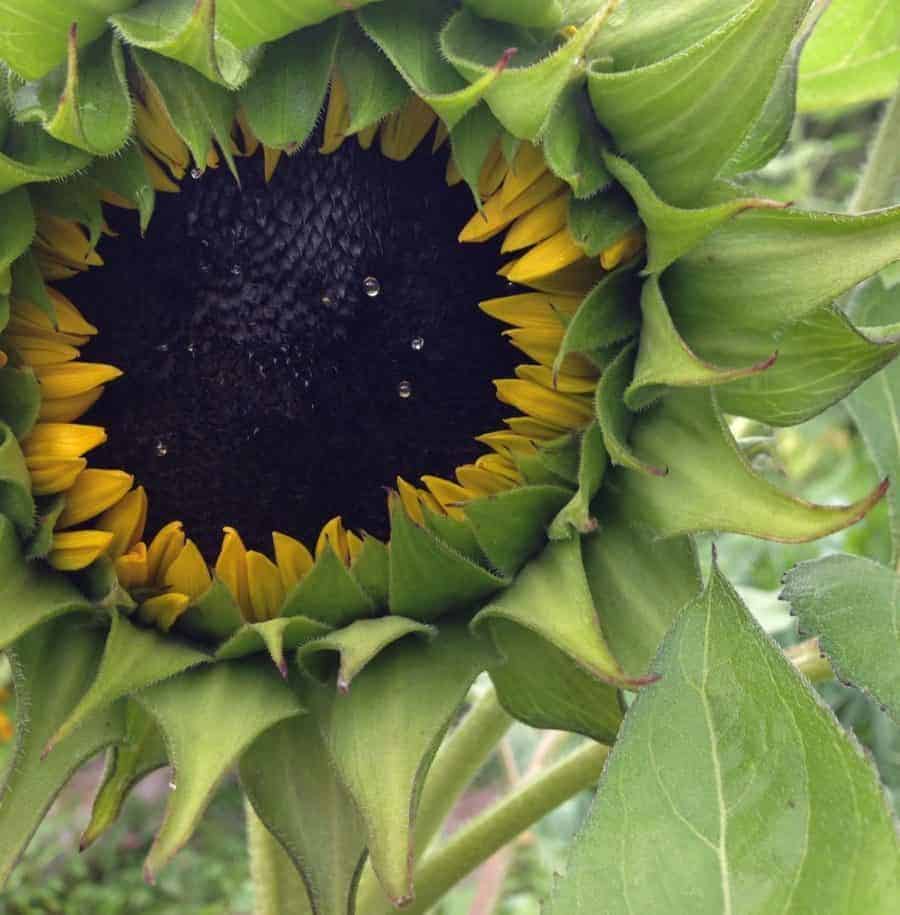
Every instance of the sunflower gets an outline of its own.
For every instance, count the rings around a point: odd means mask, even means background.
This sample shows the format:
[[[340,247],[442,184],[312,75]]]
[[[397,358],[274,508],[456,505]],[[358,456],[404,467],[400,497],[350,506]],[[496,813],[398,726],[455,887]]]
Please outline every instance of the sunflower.
[[[318,912],[345,910],[366,853],[386,895],[397,904],[411,899],[413,825],[425,772],[476,675],[488,670],[506,711],[526,722],[613,741],[624,710],[620,692],[646,684],[654,651],[676,612],[700,588],[692,534],[720,530],[791,542],[814,539],[858,521],[883,494],[884,486],[851,506],[815,506],[790,496],[755,474],[727,416],[778,426],[800,423],[839,400],[898,352],[890,334],[854,328],[831,301],[899,255],[896,210],[853,218],[802,213],[742,192],[738,175],[767,161],[786,136],[788,99],[775,82],[794,41],[801,41],[807,0],[747,0],[666,17],[646,3],[369,2],[344,11],[331,3],[263,4],[249,16],[230,3],[150,0],[37,24],[16,6],[0,42],[9,69],[0,178],[6,222],[0,241],[6,287],[0,375],[0,645],[13,653],[17,689],[31,700],[7,782],[20,803],[0,810],[9,839],[0,872],[6,874],[56,792],[80,761],[109,746],[109,765],[84,842],[102,834],[141,775],[169,761],[177,772],[167,814],[147,862],[151,876],[188,838],[222,772],[236,763],[254,813],[299,867]],[[337,799],[321,835],[306,831],[325,783]],[[381,765],[386,738],[406,734],[396,765]],[[340,845],[348,872],[335,875],[318,856]],[[300,755],[321,779],[299,785],[289,762]],[[66,672],[57,684],[36,675],[49,663]],[[38,758],[49,753],[54,778],[37,777]]]

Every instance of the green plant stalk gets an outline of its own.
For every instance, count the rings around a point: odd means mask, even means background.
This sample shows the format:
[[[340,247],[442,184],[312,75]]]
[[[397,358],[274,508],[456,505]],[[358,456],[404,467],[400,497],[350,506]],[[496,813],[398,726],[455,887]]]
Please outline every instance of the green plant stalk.
[[[848,208],[852,214],[890,205],[893,201],[894,190],[900,175],[900,95],[900,84],[897,91],[885,108],[877,131],[869,148],[867,161]]]
[[[245,799],[247,842],[255,902],[255,915],[313,915],[305,885],[287,854],[259,819],[249,802]]]
[[[607,746],[589,742],[547,770],[526,781],[496,805],[456,832],[445,845],[426,857],[415,871],[416,898],[413,904],[404,910],[405,915],[423,915],[459,881],[519,834],[574,795],[596,783],[610,750]],[[395,911],[383,899],[376,907],[358,909],[359,915],[390,915]]]
[[[494,751],[497,745],[513,723],[513,718],[501,707],[495,689],[491,686],[474,704],[437,754],[425,783],[415,827],[415,847],[426,850],[460,796]],[[382,904],[384,894],[368,860],[361,876],[357,896],[357,910],[364,913]]]

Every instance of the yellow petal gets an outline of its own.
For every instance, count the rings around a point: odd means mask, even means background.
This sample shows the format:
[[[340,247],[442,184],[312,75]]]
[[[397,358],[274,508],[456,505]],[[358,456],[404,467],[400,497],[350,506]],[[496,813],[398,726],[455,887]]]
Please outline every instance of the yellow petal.
[[[436,119],[436,114],[427,104],[416,95],[412,95],[405,105],[397,112],[389,116],[383,124],[380,135],[380,145],[383,156],[395,161],[404,161],[413,153],[432,127]]]
[[[376,123],[360,131],[357,135],[357,137],[360,147],[365,150],[370,149],[380,128],[380,123]]]
[[[600,255],[601,266],[606,270],[610,271],[620,264],[630,259],[643,248],[644,240],[643,230],[633,229],[625,234],[612,245],[602,251]]]
[[[47,293],[56,313],[57,327],[53,326],[50,318],[43,309],[28,300],[14,299],[12,305],[12,314],[42,329],[77,336],[82,343],[87,341],[82,338],[96,335],[99,331],[94,325],[87,321],[70,299],[52,287],[47,287]]]
[[[408,516],[419,525],[424,525],[424,517],[422,508],[417,489],[405,480],[398,476],[396,482],[401,502]]]
[[[70,423],[38,423],[21,443],[23,454],[27,457],[65,457],[70,458],[79,457],[108,441],[104,427]]]
[[[13,723],[7,714],[1,711],[0,712],[0,743],[8,743],[12,741],[15,732]]]
[[[243,156],[250,157],[256,153],[260,145],[260,141],[256,136],[249,124],[243,105],[238,111],[236,119],[242,140],[241,148]]]
[[[145,166],[151,181],[154,190],[167,193],[180,193],[180,186],[171,178],[169,174],[157,160],[154,156],[149,153],[145,152],[143,157]]]
[[[0,368],[6,366],[8,362],[8,357],[4,351],[0,350]]]
[[[104,202],[121,209],[134,210],[138,209],[138,204],[130,200],[113,191],[104,188],[100,190],[100,199]]]
[[[35,367],[35,373],[41,386],[42,397],[50,399],[68,398],[83,394],[123,375],[121,370],[111,365],[79,362],[69,364]]]
[[[566,193],[559,193],[516,220],[505,237],[501,250],[505,252],[511,252],[535,245],[556,234],[567,225],[570,195]]]
[[[247,551],[236,529],[225,526],[223,543],[215,567],[216,576],[225,583],[246,618],[251,618],[251,609],[249,598],[247,575]]]
[[[479,175],[478,190],[482,199],[489,198],[500,186],[508,173],[508,165],[503,157],[501,143],[497,140],[485,160]]]
[[[438,121],[434,136],[432,147],[432,153],[436,153],[446,142],[449,138],[449,130],[443,121]]]
[[[139,542],[127,553],[115,560],[115,568],[120,584],[127,589],[147,587],[150,583],[147,548],[143,542]]]
[[[446,168],[445,177],[446,184],[451,187],[455,186],[462,182],[463,177],[455,161],[451,156],[448,160]]]
[[[558,329],[562,324],[553,307],[552,297],[544,293],[525,293],[486,300],[479,303],[479,308],[496,319],[508,324],[519,327],[534,326],[547,326]]]
[[[247,556],[247,566],[248,588],[252,618],[258,621],[263,621],[276,617],[284,600],[285,591],[278,567],[263,554],[255,551],[248,551]]]
[[[323,142],[319,150],[321,154],[330,154],[337,150],[343,142],[345,138],[350,119],[349,102],[345,84],[339,74],[335,73],[331,83],[331,87],[323,132]]]
[[[133,475],[117,470],[86,469],[79,476],[67,494],[65,507],[57,522],[56,527],[61,530],[80,523],[105,511],[121,500],[132,486],[134,479]]]
[[[264,156],[264,178],[267,185],[273,176],[282,155],[282,150],[264,146],[263,150]]]
[[[142,145],[151,151],[169,167],[177,178],[183,177],[190,163],[190,151],[173,126],[167,112],[161,96],[152,84],[145,82],[141,86],[140,98],[135,98],[135,131]]]
[[[51,399],[42,399],[39,411],[39,420],[49,422],[61,422],[66,423],[74,421],[84,414],[101,396],[105,388],[100,386],[81,394],[70,397]]]
[[[24,337],[10,333],[6,338],[11,347],[15,348],[24,363],[32,367],[67,363],[79,357],[79,351],[70,345],[56,341],[38,338]]]
[[[504,183],[502,191],[503,202],[507,205],[511,203],[531,187],[548,171],[543,155],[539,149],[530,143],[524,141],[520,146]]]
[[[503,333],[515,347],[542,365],[552,367],[557,356],[564,332],[562,327],[537,326],[508,330]],[[563,361],[563,371],[568,374],[581,377],[596,377],[598,372],[591,362],[584,356],[577,354],[568,354]]]
[[[69,572],[83,569],[95,561],[106,550],[112,539],[110,532],[91,530],[54,533],[51,550],[46,560],[55,568],[61,571]]]
[[[74,347],[79,347],[87,343],[91,337],[72,334],[67,334],[48,328],[41,327],[17,315],[14,307],[6,329],[8,332],[32,339],[53,341],[70,345]]]
[[[190,603],[190,599],[187,595],[174,592],[170,592],[150,598],[141,604],[138,611],[139,618],[147,624],[154,625],[164,632],[168,632],[177,620],[187,609]]]
[[[113,532],[113,540],[107,553],[114,559],[119,558],[140,541],[143,536],[147,517],[148,503],[145,489],[140,486],[127,494],[116,504],[101,515],[94,523],[97,528]]]
[[[296,585],[310,570],[314,564],[312,555],[309,551],[300,541],[279,532],[272,532],[276,560],[285,590],[288,591]]]
[[[475,437],[477,441],[481,442],[501,454],[509,453],[514,454],[533,454],[537,450],[529,437],[509,431],[496,431]],[[481,457],[477,463],[485,459]]]
[[[364,540],[352,531],[347,532],[348,547],[351,564],[355,562],[359,557],[362,551],[364,544]]]
[[[83,269],[87,269],[87,266],[76,268],[63,264],[57,259],[52,256],[36,242],[32,249],[36,256],[37,263],[41,274],[44,279],[53,281],[70,278],[78,275]]]
[[[165,585],[173,591],[188,595],[192,599],[197,599],[207,591],[213,582],[207,565],[200,551],[194,542],[188,538],[183,548],[175,559],[169,566],[163,578]]]
[[[158,586],[162,586],[166,574],[169,568],[184,547],[185,541],[185,536],[182,523],[178,521],[173,521],[164,526],[156,535],[150,543],[147,556],[147,571],[149,583]]]
[[[580,398],[576,395],[568,395],[553,391],[533,382],[519,379],[502,379],[494,382],[497,392],[498,399],[541,421],[546,421],[554,425],[569,429],[577,429],[586,426],[593,417],[593,405],[590,398]]]
[[[528,416],[504,418],[504,423],[515,433],[529,438],[538,442],[548,441],[557,438],[566,431],[564,427],[545,421],[540,421]]]
[[[480,457],[475,461],[475,466],[488,471],[497,476],[502,477],[517,485],[522,483],[522,476],[515,464],[508,458],[501,454],[491,453]],[[527,449],[521,447],[520,452],[534,453],[535,448],[529,441]]]
[[[510,281],[518,283],[527,283],[532,280],[549,275],[581,260],[585,257],[582,249],[575,241],[567,227],[566,227],[533,248],[515,262],[513,268],[505,274]]]
[[[30,473],[32,486],[35,495],[43,496],[64,492],[73,486],[78,477],[87,466],[87,460],[80,458],[26,457],[26,465]]]
[[[606,274],[597,258],[583,258],[554,273],[529,279],[525,284],[533,289],[554,295],[577,296],[581,301]],[[513,260],[507,265],[509,269],[503,275],[508,277],[514,270],[518,262]]]
[[[316,557],[320,557],[329,543],[339,559],[349,565],[349,552],[346,534],[341,517],[339,516],[332,519],[323,526],[317,540],[315,551]]]
[[[78,223],[58,217],[44,211],[37,211],[37,234],[35,244],[42,248],[47,254],[63,264],[80,269],[87,265],[98,266],[103,265],[103,260],[91,245],[90,240]]]
[[[484,204],[483,213],[475,213],[460,233],[458,238],[460,242],[479,242],[487,240],[500,232],[516,219],[559,192],[565,186],[564,182],[547,172],[524,193],[508,204],[503,201],[502,192],[495,193]]]
[[[213,144],[207,152],[205,163],[207,168],[218,168],[220,161],[218,152]]]
[[[460,484],[468,490],[478,496],[487,496],[507,490],[516,485],[508,479],[494,474],[489,470],[472,465],[464,465],[456,469],[455,474]]]
[[[466,489],[453,482],[434,476],[426,475],[421,478],[430,492],[448,515],[459,520],[465,520],[465,513],[459,508],[459,504],[470,500],[473,496]]]
[[[542,365],[520,365],[514,370],[517,377],[535,382],[545,387],[569,394],[593,394],[596,387],[598,372],[593,376],[581,377],[560,373],[554,385],[552,369]]]

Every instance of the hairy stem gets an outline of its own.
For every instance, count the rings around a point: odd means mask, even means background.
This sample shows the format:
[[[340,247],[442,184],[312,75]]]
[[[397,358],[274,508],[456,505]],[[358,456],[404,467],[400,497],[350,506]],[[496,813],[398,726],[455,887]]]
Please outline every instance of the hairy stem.
[[[610,748],[596,743],[588,743],[548,769],[527,780],[495,806],[458,830],[444,845],[425,858],[415,872],[416,899],[404,915],[422,915],[459,881],[485,860],[530,826],[571,797],[597,782]],[[391,915],[392,910],[386,902],[379,907],[365,911],[366,915]]]
[[[828,681],[834,679],[834,672],[829,661],[822,652],[817,638],[812,638],[786,649],[785,654],[800,671],[814,684]]]
[[[259,819],[249,802],[245,800],[247,838],[255,900],[255,915],[312,915],[306,887],[290,859],[276,840]]]
[[[891,205],[894,201],[894,193],[900,173],[900,157],[897,152],[900,147],[900,85],[897,91],[884,110],[877,132],[870,145],[866,164],[849,204],[849,212],[856,213]]]

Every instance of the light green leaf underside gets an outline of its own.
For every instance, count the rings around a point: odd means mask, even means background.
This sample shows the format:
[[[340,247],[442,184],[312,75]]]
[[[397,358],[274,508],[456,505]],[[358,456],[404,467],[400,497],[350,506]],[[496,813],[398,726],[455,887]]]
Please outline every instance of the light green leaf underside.
[[[708,37],[654,65],[616,72],[603,72],[609,64],[596,60],[588,76],[593,105],[601,123],[611,131],[620,152],[635,162],[654,188],[670,203],[687,204],[697,199],[735,153],[764,106],[809,0],[751,0],[743,9]]]
[[[352,910],[350,900],[363,862],[366,846],[364,824],[331,763],[319,720],[330,697],[317,697],[308,688],[302,697],[311,709],[310,714],[284,720],[267,731],[243,754],[239,767],[241,784],[258,816],[281,844],[304,879],[314,915],[348,915]]]
[[[553,520],[548,530],[548,535],[551,540],[561,540],[593,531],[598,523],[591,513],[591,502],[599,490],[609,462],[604,442],[604,436],[597,422],[593,421],[580,435],[579,456],[576,493]]]
[[[464,627],[447,623],[433,641],[402,639],[385,649],[358,673],[353,687],[347,694],[335,696],[323,725],[332,760],[365,821],[370,856],[379,881],[396,906],[412,896],[413,836],[417,806],[423,783],[436,750],[475,677],[487,667],[492,657],[486,646],[470,636]]]
[[[163,822],[154,840],[145,863],[145,875],[152,881],[160,869],[188,840],[208,804],[214,789],[226,771],[258,736],[278,722],[302,712],[302,708],[291,690],[266,662],[245,660],[219,663],[194,669],[141,691],[135,697],[156,720],[163,733],[172,768],[175,787],[171,791]]]
[[[889,96],[895,91],[900,73],[900,7],[889,0],[832,0],[811,38],[801,58],[798,105],[800,111],[806,113],[858,104]]]
[[[686,911],[700,915],[766,915],[781,912],[797,915],[840,915],[895,911],[900,887],[900,862],[896,836],[880,785],[860,749],[752,619],[730,586],[715,569],[705,592],[685,608],[665,642],[657,664],[663,679],[645,690],[630,710],[623,731],[608,761],[593,808],[571,855],[566,877],[556,888],[547,915],[610,915],[639,912],[648,915]]]
[[[563,18],[564,6],[559,0],[463,0],[465,6],[481,17],[533,28],[552,28],[560,24]]]
[[[15,369],[8,366],[0,369],[0,421],[10,427],[16,436],[25,436],[37,420],[40,406],[40,388],[33,371]]]
[[[281,617],[304,616],[331,626],[340,626],[351,622],[361,616],[371,615],[375,609],[374,602],[329,545],[316,560],[314,567],[287,595],[281,611]]]
[[[570,201],[568,224],[570,231],[575,241],[581,246],[588,257],[596,257],[605,249],[617,241],[630,230],[638,228],[641,224],[641,220],[633,201],[620,187],[614,186],[598,196],[584,201],[575,197]]]
[[[632,430],[631,445],[638,457],[651,465],[670,469],[666,476],[653,477],[622,469],[610,476],[610,486],[620,499],[621,511],[635,523],[644,524],[664,536],[703,531],[730,531],[782,542],[806,542],[847,527],[861,519],[884,494],[884,483],[863,500],[848,506],[815,505],[787,495],[753,473],[724,422],[711,391],[684,389],[668,394],[661,402],[639,417]]]
[[[220,660],[235,659],[264,651],[268,652],[273,663],[283,676],[287,675],[286,652],[328,632],[330,627],[324,623],[302,616],[291,616],[271,619],[261,622],[244,624],[225,641],[216,651],[216,658]]]
[[[66,717],[89,684],[96,670],[103,644],[101,632],[87,624],[84,616],[70,619],[52,621],[20,638],[11,656],[18,710],[16,746],[9,762],[0,794],[0,887],[4,884],[57,794],[79,767],[103,748],[119,740],[124,732],[124,708],[119,703],[88,719],[69,743],[45,759],[41,758],[42,750],[55,730]]]
[[[868,692],[891,714],[895,721],[900,721],[900,576],[890,569],[863,557],[833,555],[818,560],[802,563],[788,572],[780,598],[791,604],[802,631],[819,637],[819,643],[831,660],[836,672],[841,679]]]
[[[31,532],[35,518],[35,505],[31,493],[31,484],[30,475],[17,440],[9,427],[0,422],[0,514],[13,521],[26,536]]]

